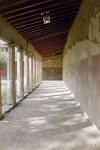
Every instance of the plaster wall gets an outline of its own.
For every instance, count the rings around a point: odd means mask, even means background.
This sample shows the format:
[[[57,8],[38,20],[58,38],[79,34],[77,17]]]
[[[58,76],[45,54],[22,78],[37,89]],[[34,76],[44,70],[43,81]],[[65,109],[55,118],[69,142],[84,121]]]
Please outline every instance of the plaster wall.
[[[57,56],[45,57],[43,59],[43,80],[62,80],[62,55]]]
[[[88,0],[90,1],[84,0],[79,12],[78,16],[77,16],[72,28],[69,34],[67,42],[65,46],[63,58],[63,78],[67,86],[71,89],[74,94],[77,101],[79,101],[83,109],[87,112],[90,117],[92,121],[94,121],[98,128],[100,129],[100,20],[100,1],[98,0]]]

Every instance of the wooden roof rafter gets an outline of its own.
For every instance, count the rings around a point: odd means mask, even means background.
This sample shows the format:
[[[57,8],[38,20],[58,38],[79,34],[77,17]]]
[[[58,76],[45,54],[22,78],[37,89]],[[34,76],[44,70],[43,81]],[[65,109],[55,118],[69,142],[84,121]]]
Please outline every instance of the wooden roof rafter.
[[[0,3],[0,15],[2,15],[22,36],[32,43],[40,54],[45,57],[48,56],[56,55],[64,53],[63,52],[64,46],[67,39],[67,36],[70,29],[71,28],[79,9],[81,4],[82,0],[33,0],[35,1],[31,0],[7,0],[3,1],[3,0]],[[51,22],[49,23],[51,24],[44,25],[43,20],[43,16],[42,18],[41,13],[46,12],[46,11],[49,12]]]

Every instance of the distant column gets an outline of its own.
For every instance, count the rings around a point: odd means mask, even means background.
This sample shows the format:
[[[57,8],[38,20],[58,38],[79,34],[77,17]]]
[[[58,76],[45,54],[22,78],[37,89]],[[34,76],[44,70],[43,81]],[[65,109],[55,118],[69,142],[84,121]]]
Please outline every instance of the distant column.
[[[41,77],[40,66],[40,59],[39,61],[39,85],[41,82]]]
[[[32,54],[29,58],[29,88],[31,92],[33,89],[33,57]]]
[[[24,66],[23,57],[23,53],[22,49],[18,49],[17,56],[17,96],[21,98],[25,97],[24,96]]]
[[[40,68],[39,66],[40,70],[39,68],[40,76],[40,85],[41,83],[41,60],[39,64],[40,64]]]
[[[33,55],[33,88],[37,87],[36,86],[36,72],[35,59]]]
[[[15,46],[10,44],[8,48],[8,54],[7,69],[7,104],[10,105],[16,105],[16,82],[15,77],[16,79],[15,74]]]
[[[40,64],[41,74],[41,83],[43,79],[42,75],[43,77],[42,72],[42,59]]]
[[[2,116],[2,105],[1,92],[1,76],[0,78],[0,119]]]
[[[38,61],[38,86],[40,83],[40,67],[39,58]]]
[[[25,93],[29,93],[29,57],[27,53],[25,51],[24,58],[24,91]]]
[[[38,86],[38,60],[36,58],[36,86]]]
[[[39,83],[39,63],[37,58],[37,87]]]

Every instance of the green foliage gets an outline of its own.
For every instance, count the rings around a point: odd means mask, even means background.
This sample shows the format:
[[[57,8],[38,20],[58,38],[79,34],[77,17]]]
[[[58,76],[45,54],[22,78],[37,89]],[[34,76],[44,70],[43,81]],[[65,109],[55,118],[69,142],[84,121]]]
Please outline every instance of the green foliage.
[[[7,82],[5,81],[1,81],[1,91],[2,101],[3,105],[6,101],[7,99]]]
[[[2,51],[1,49],[0,52],[0,70],[8,68],[7,67],[7,52]]]

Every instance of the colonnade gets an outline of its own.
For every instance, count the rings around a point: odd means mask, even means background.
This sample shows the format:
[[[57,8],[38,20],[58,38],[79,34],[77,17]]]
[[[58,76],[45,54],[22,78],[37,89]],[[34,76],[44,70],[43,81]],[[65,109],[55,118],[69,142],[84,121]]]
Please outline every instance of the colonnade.
[[[16,104],[16,97],[20,98],[20,99],[24,98],[24,96],[28,94],[42,82],[42,60],[37,56],[33,56],[35,55],[28,53],[30,52],[23,51],[23,49],[21,48],[18,49],[17,54],[17,78],[16,76],[16,71],[15,54],[15,46],[13,44],[9,44],[8,46],[8,50],[7,67],[7,105],[11,105],[15,106]],[[2,106],[1,89],[1,78],[0,80],[0,118],[2,115]],[[17,79],[17,84],[16,83],[16,77]],[[16,84],[17,86],[16,88]]]

